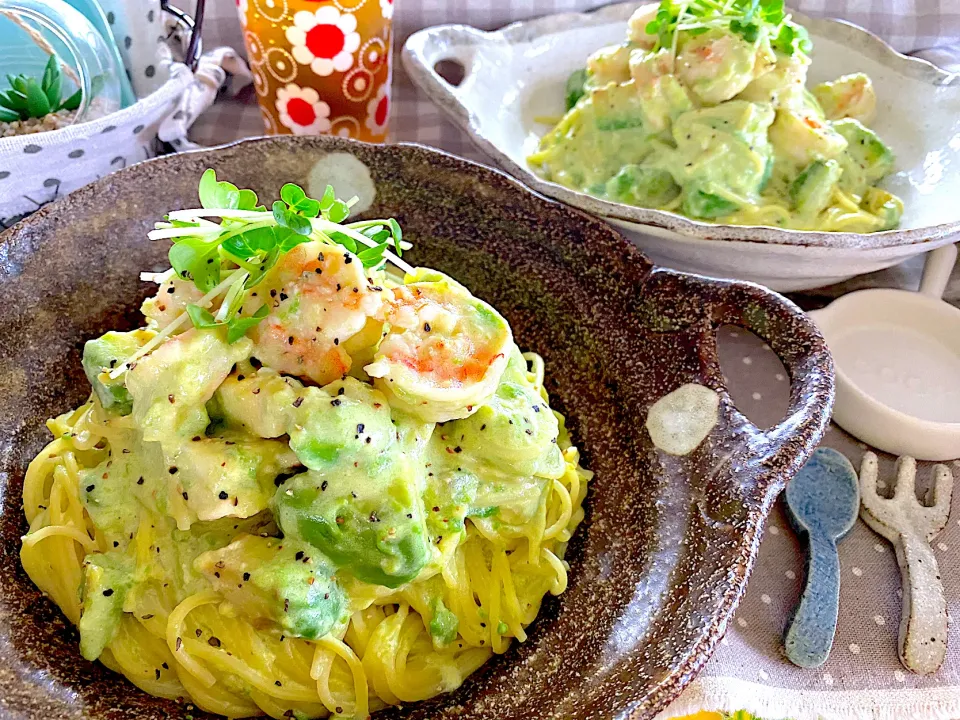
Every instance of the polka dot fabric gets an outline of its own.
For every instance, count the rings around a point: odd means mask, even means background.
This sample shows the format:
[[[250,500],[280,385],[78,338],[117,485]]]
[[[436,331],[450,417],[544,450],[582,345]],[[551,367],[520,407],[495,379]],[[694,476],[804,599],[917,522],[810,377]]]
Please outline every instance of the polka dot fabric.
[[[193,77],[188,68],[181,64],[172,64],[167,82],[158,90],[129,107],[93,121],[45,133],[0,139],[0,227],[9,226],[21,217],[67,193],[125,166],[153,157],[157,152],[157,137],[164,120],[176,110],[180,99]]]
[[[377,142],[385,141],[390,117],[390,50],[394,0],[336,0],[320,3],[310,0],[236,0],[263,122],[268,133],[305,135],[330,134]]]
[[[164,24],[164,15],[160,9],[160,0],[97,0],[106,13],[109,27],[119,48],[128,75],[137,97],[144,98],[162,87],[167,77],[157,59],[158,44],[166,42],[168,32]]]
[[[783,654],[782,635],[799,598],[805,573],[803,546],[790,525],[781,498],[770,518],[746,595],[723,641],[701,674],[670,709],[656,720],[675,718],[702,708],[729,710],[745,709],[768,720],[960,720],[960,628],[955,621],[950,626],[947,659],[940,671],[930,676],[917,676],[901,666],[897,654],[902,598],[899,570],[893,547],[860,521],[840,546],[841,580],[838,627],[830,659],[819,669],[802,669],[791,664]],[[778,422],[787,404],[789,383],[778,360],[761,341],[741,330],[723,327],[719,334],[720,357],[731,393],[739,409],[760,427],[769,427]],[[944,532],[931,543],[941,569],[949,611],[954,619],[960,614],[960,514],[954,511]],[[832,424],[822,444],[844,452],[858,471],[865,446]],[[881,455],[879,493],[890,493],[894,457]],[[918,463],[918,492],[922,497],[932,479],[932,463]],[[956,478],[960,480],[960,462],[947,463]]]

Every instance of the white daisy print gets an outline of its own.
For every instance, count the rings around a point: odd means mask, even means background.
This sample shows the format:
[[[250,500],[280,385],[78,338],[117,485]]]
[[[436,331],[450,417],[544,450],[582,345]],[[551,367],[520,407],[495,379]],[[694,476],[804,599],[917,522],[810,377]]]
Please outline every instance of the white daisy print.
[[[303,10],[296,13],[293,19],[294,24],[286,28],[285,35],[292,47],[292,54],[298,63],[309,66],[313,72],[320,76],[328,76],[335,72],[344,72],[354,65],[354,54],[360,46],[360,36],[356,31],[357,21],[353,14],[342,14],[333,6],[324,6],[313,12]]]
[[[330,115],[330,106],[325,102],[321,101],[316,90],[308,87],[302,88],[295,84],[291,83],[278,90],[277,94],[276,107],[281,124],[288,128],[296,135],[314,135],[329,132],[331,128]]]
[[[394,11],[394,0],[380,0],[380,5],[383,18],[387,19],[391,19],[393,15]]]
[[[376,95],[367,103],[367,116],[365,122],[365,126],[375,135],[381,135],[386,133],[390,109],[389,83],[384,83],[378,89]]]

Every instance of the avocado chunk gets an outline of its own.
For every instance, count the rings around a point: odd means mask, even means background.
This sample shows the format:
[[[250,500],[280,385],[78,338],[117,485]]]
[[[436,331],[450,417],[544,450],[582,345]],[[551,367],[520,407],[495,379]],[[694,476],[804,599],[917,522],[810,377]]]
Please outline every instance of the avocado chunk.
[[[610,132],[641,129],[645,126],[641,99],[632,80],[622,84],[610,84],[593,89],[590,94],[594,108],[596,129],[602,132]]]
[[[585,93],[585,85],[588,77],[586,69],[582,68],[573,72],[568,78],[565,84],[565,106],[567,111],[573,108]]]
[[[277,490],[275,501],[278,522],[286,537],[297,538],[317,548],[345,572],[366,583],[394,588],[413,580],[431,557],[421,502],[413,478],[413,471],[401,458],[373,478],[349,466],[330,473],[308,472],[292,477]]]
[[[830,204],[834,189],[842,173],[841,167],[836,160],[816,160],[808,165],[797,177],[790,186],[790,197],[797,211],[803,216],[809,218],[814,218]]]
[[[226,600],[248,617],[269,619],[278,624],[287,635],[314,640],[326,635],[346,612],[346,596],[334,577],[334,569],[325,557],[307,544],[287,538],[282,539],[242,535],[225,547],[204,553],[197,557],[194,566]]]
[[[123,604],[127,593],[133,585],[135,566],[132,559],[118,552],[89,554],[84,560],[83,583],[81,587],[82,605],[79,629],[81,636],[80,647],[82,656],[89,661],[96,660],[113,639],[119,627],[123,614]]]
[[[558,420],[532,383],[527,379],[527,364],[517,346],[512,345],[507,367],[494,395],[470,417],[445,425],[432,441],[440,457],[457,457],[463,454],[489,463],[501,471],[521,475],[541,475],[547,477],[558,477],[563,474],[564,465],[557,441],[559,430]]]
[[[861,203],[861,207],[877,217],[881,224],[878,230],[888,230],[897,227],[903,214],[903,201],[898,197],[880,188],[870,187],[864,194]]]
[[[480,481],[476,473],[462,467],[457,467],[456,461],[448,461],[442,456],[446,454],[445,448],[438,448],[429,456],[430,468],[423,497],[428,532],[431,538],[444,537],[465,531],[465,520],[474,504]]]
[[[679,116],[694,109],[694,105],[687,91],[681,83],[672,75],[662,75],[649,84],[641,84],[637,89],[648,132],[655,133],[664,133]],[[635,50],[634,54],[642,51]]]
[[[431,605],[432,616],[428,624],[429,631],[436,645],[442,647],[451,644],[457,637],[459,626],[459,618],[448,609],[441,598],[436,598]]]
[[[290,433],[290,447],[309,471],[290,478],[278,488],[274,501],[277,519],[285,535],[310,543],[329,557],[336,565],[364,582],[395,588],[413,579],[430,559],[430,553],[419,486],[420,460],[402,451],[385,397],[377,390],[350,377],[322,388],[303,388]]]
[[[659,207],[668,203],[679,195],[680,189],[669,172],[660,168],[642,167],[635,164],[626,165],[612,178],[606,183],[605,194],[612,200],[640,207]]]
[[[844,171],[840,187],[856,194],[862,194],[868,186],[875,185],[892,171],[895,161],[895,157],[891,149],[880,139],[878,135],[857,120],[848,118],[831,123],[834,130],[847,140],[847,148],[839,160]]]
[[[311,387],[302,389],[294,400],[295,405],[290,432],[290,446],[304,465],[313,470],[325,472],[354,463],[373,474],[391,459],[390,451],[395,449],[396,429],[392,424],[388,401],[381,392],[353,378],[345,378],[322,389]]]
[[[105,410],[118,415],[129,415],[132,411],[132,399],[121,378],[109,379],[108,373],[130,357],[147,342],[151,334],[143,329],[130,332],[122,332],[110,331],[99,338],[90,340],[85,343],[82,358],[82,366],[94,392]]]
[[[127,372],[127,387],[133,400],[133,414],[146,442],[159,442],[167,452],[182,439],[204,434],[210,419],[205,406],[221,383],[231,372],[233,365],[249,357],[253,343],[246,337],[233,344],[227,343],[226,332],[220,329],[201,330],[192,329],[164,342]]]
[[[732,214],[739,209],[739,205],[714,193],[707,192],[695,185],[686,188],[683,204],[683,212],[693,218],[713,219]]]
[[[774,119],[774,112],[769,105],[733,100],[722,105],[686,112],[677,119],[672,132],[677,149],[666,158],[664,167],[670,168],[678,184],[684,187],[683,212],[693,217],[711,219],[734,213],[740,205],[732,198],[743,198],[747,201],[754,201],[769,178],[769,165],[772,149],[767,139],[767,131]]]

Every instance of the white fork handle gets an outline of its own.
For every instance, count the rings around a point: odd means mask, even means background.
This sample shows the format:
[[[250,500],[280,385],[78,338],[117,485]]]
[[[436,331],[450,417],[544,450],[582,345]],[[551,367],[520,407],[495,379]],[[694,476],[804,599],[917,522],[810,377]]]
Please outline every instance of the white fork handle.
[[[895,544],[897,557],[901,570],[903,594],[902,611],[899,639],[899,652],[902,663],[913,672],[926,675],[935,672],[944,662],[947,647],[948,627],[948,618],[943,586],[936,557],[925,539],[914,533],[902,533]]]

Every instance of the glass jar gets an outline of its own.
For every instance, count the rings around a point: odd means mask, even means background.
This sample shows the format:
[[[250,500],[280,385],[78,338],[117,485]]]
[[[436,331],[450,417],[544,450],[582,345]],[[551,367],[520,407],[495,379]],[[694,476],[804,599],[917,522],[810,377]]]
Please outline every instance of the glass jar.
[[[85,16],[62,0],[0,0],[0,76],[32,78],[41,83],[51,55],[55,55],[60,72],[60,100],[66,100],[81,90],[79,105],[74,110],[64,109],[47,116],[46,129],[54,129],[94,119],[119,110],[121,106],[121,72],[107,42]],[[0,92],[6,93],[12,88],[0,79]]]

